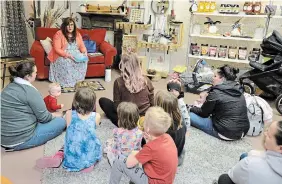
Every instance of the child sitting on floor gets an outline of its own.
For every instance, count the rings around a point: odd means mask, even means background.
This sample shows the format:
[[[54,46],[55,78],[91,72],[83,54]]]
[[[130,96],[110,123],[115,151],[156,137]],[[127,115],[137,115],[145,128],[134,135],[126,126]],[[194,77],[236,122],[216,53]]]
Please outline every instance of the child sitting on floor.
[[[118,155],[123,155],[127,157],[132,151],[141,149],[141,141],[143,136],[143,132],[138,128],[137,123],[137,122],[139,118],[139,113],[137,105],[133,103],[129,102],[123,102],[121,103],[120,103],[117,109],[117,113],[119,118],[118,123],[118,127],[120,128],[114,128],[113,131],[114,138],[107,141],[105,150],[104,151],[107,155],[110,164],[112,167],[113,162]]]
[[[173,94],[166,91],[158,91],[155,96],[154,102],[155,106],[158,106],[163,108],[165,112],[167,112],[171,117],[173,121],[173,122],[167,132],[172,138],[174,141],[178,151],[178,160],[180,166],[183,162],[184,157],[185,153],[184,148],[186,136],[187,127],[182,119],[178,105],[178,101],[176,97]]]
[[[133,151],[127,158],[122,155],[118,156],[113,165],[110,177],[110,184],[118,184],[120,181],[123,174],[129,177],[132,182],[136,184],[151,183],[173,183],[177,169],[177,150],[174,143],[172,139],[169,135],[165,133],[171,125],[172,121],[171,117],[162,108],[158,107],[150,107],[147,111],[145,115],[144,126],[144,136],[147,143],[144,146],[140,151]],[[141,168],[138,163],[142,164]]]
[[[87,88],[79,88],[76,92],[74,96],[73,104],[74,110],[70,110],[66,112],[66,120],[69,125],[66,131],[65,142],[64,148],[62,149],[53,156],[49,157],[45,157],[37,161],[37,167],[41,168],[52,167],[59,167],[63,160],[63,166],[66,170],[71,171],[81,171],[88,172],[93,170],[95,164],[101,159],[102,155],[102,147],[100,141],[96,135],[96,127],[100,121],[100,115],[93,111],[94,107],[94,103],[92,103],[96,101],[96,95],[91,89]]]
[[[65,106],[62,104],[58,105],[57,102],[57,97],[61,95],[61,88],[60,84],[56,83],[51,83],[49,86],[49,95],[44,98],[44,101],[46,105],[48,111],[50,112],[54,112],[58,110],[59,109],[63,108]]]
[[[185,102],[184,101],[184,93],[181,89],[181,82],[177,79],[171,79],[167,84],[167,90],[175,95],[178,99],[178,107],[180,111],[182,118],[187,128],[187,130],[189,129],[191,122],[190,123],[190,118],[188,110]]]
[[[76,92],[79,88],[86,88],[84,87],[89,88],[95,93],[96,88],[94,83],[91,81],[78,81],[75,85],[74,87]],[[93,112],[96,112],[96,100],[94,103],[94,108]],[[74,108],[72,105],[72,110],[74,110]]]

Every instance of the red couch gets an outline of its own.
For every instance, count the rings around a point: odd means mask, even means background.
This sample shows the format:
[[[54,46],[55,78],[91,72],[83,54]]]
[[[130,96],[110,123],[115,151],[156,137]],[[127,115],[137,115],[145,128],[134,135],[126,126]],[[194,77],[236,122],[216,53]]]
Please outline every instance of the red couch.
[[[105,68],[112,65],[113,59],[115,55],[116,57],[117,52],[116,48],[109,44],[108,42],[104,41],[106,33],[106,29],[96,29],[90,30],[82,29],[78,29],[78,30],[82,36],[85,34],[89,35],[90,39],[96,41],[97,50],[103,54],[103,56],[94,56],[89,57],[88,67],[87,70],[86,77],[98,77],[105,76]],[[43,40],[48,37],[53,39],[54,34],[60,29],[54,28],[48,28],[38,27],[36,30],[36,37],[30,51],[30,55],[34,58],[37,68],[37,79],[47,79],[49,75],[49,68],[50,62],[47,58],[47,55],[44,50],[39,40]]]

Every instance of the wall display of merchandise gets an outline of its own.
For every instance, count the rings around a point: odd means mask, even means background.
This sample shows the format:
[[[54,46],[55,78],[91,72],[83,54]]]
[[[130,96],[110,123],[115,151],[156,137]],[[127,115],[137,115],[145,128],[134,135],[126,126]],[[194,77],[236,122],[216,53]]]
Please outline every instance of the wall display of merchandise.
[[[280,12],[275,10],[276,6],[270,3],[266,4],[258,1],[254,2],[249,1],[244,3],[232,4],[224,3],[217,1],[194,1],[192,4],[190,9],[191,13],[188,45],[189,45],[188,50],[187,65],[189,66],[194,59],[205,59],[207,60],[249,64],[248,58],[250,57],[256,60],[263,59],[260,56],[260,44],[267,34],[271,18],[272,19],[281,19]]]
[[[196,43],[191,43],[190,50],[190,57],[195,58],[205,58],[215,60],[217,59],[227,61],[237,60],[239,62],[246,63],[250,62],[246,59],[249,57],[254,58],[255,61],[258,61],[260,56],[260,48],[253,48],[252,50],[248,51],[247,47],[243,46],[238,46],[240,47],[235,46],[219,45],[213,44],[215,45],[203,44],[200,45]]]
[[[153,14],[149,16],[149,20],[144,20],[144,16],[146,9],[139,7],[140,2],[133,3],[136,6],[132,6],[132,2],[127,3],[127,21],[121,22],[116,22],[116,27],[123,30],[123,35],[122,52],[132,51],[137,53],[139,51],[141,54],[144,51],[145,56],[141,57],[140,62],[142,59],[142,67],[144,72],[144,66],[143,62],[145,62],[148,70],[144,73],[151,77],[158,78],[163,77],[167,77],[170,70],[170,64],[171,52],[175,51],[182,45],[183,35],[183,22],[175,20],[174,7],[174,3],[167,0],[152,0],[149,7]],[[168,8],[172,5],[172,9],[169,15]],[[138,33],[134,33],[133,31],[138,31]],[[145,32],[142,34],[143,30]]]

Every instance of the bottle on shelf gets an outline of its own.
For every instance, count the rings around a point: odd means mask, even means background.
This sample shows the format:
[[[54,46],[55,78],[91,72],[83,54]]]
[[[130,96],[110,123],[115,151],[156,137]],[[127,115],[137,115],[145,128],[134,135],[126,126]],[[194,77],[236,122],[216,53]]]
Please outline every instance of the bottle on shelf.
[[[205,6],[205,2],[204,1],[200,1],[199,4],[198,8],[198,12],[204,12]]]
[[[204,12],[210,12],[210,1],[205,1],[205,3],[203,4],[205,4],[204,8]]]
[[[210,6],[210,12],[214,12],[216,9],[216,2],[215,1],[211,1]]]

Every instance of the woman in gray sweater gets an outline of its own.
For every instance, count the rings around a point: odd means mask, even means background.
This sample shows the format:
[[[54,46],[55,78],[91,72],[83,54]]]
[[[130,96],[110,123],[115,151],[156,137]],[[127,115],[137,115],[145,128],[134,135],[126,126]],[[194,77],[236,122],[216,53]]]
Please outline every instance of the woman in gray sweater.
[[[16,67],[10,66],[9,71],[11,75],[11,83],[1,92],[1,146],[5,148],[6,151],[16,151],[35,147],[43,144],[62,133],[66,126],[66,122],[64,118],[62,118],[60,113],[55,113],[51,114],[46,108],[46,106],[40,93],[31,83],[35,81],[37,69],[33,61],[24,61],[19,63]]]
[[[265,138],[264,143],[265,152],[261,152],[255,151],[249,152],[248,156],[244,158],[232,168],[229,170],[228,174],[224,174],[219,177],[218,184],[282,184],[282,121],[272,123],[264,134]]]

